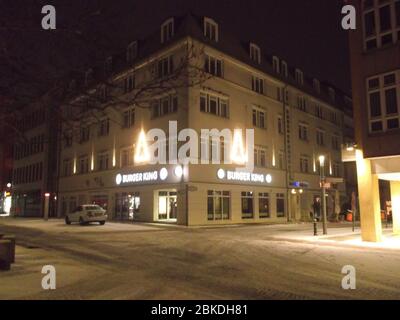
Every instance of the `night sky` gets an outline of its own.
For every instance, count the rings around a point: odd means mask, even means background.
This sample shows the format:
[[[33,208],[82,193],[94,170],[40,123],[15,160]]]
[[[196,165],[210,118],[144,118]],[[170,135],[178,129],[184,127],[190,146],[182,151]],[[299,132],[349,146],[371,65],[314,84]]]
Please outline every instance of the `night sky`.
[[[20,94],[18,88],[22,86],[27,90],[45,90],[61,74],[85,69],[96,60],[94,50],[99,45],[105,50],[122,52],[130,41],[143,38],[159,30],[159,26],[167,17],[184,15],[189,12],[199,16],[210,16],[220,24],[221,32],[228,32],[237,36],[243,41],[254,41],[269,54],[274,54],[288,61],[289,65],[299,67],[307,74],[329,82],[346,92],[350,92],[347,37],[346,32],[340,28],[341,12],[341,0],[257,0],[236,1],[228,0],[148,0],[144,1],[126,0],[101,1],[97,0],[60,0],[54,1],[44,0],[0,0],[0,58],[17,62],[14,67],[7,64],[0,64],[0,97]],[[57,31],[45,31],[41,29],[41,7],[47,4],[55,5],[57,12]]]

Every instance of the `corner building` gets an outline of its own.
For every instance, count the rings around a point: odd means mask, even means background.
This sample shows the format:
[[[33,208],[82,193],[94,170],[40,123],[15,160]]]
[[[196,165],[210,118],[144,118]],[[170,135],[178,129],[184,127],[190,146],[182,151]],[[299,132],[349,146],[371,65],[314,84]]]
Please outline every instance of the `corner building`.
[[[298,68],[291,68],[286,61],[277,56],[268,55],[255,42],[246,44],[228,34],[221,33],[218,23],[211,18],[190,15],[167,19],[155,36],[143,41],[129,43],[126,54],[110,56],[105,60],[109,67],[111,61],[110,81],[121,84],[113,87],[114,94],[129,100],[147,83],[164,78],[167,84],[175,81],[174,73],[179,72],[180,84],[149,94],[147,104],[137,100],[133,103],[107,107],[107,94],[101,86],[89,86],[86,76],[96,71],[92,69],[85,73],[81,85],[100,92],[105,99],[103,111],[99,113],[83,111],[71,121],[63,124],[64,141],[60,156],[59,205],[59,217],[81,204],[96,203],[106,208],[111,219],[122,220],[169,222],[185,225],[200,225],[254,223],[271,223],[291,221],[310,220],[314,198],[320,196],[319,154],[325,156],[325,174],[334,180],[328,193],[328,213],[333,214],[335,206],[347,199],[344,183],[339,183],[344,171],[341,159],[341,146],[343,142],[344,110],[352,100],[338,90],[305,74]],[[168,134],[170,121],[177,121],[177,131],[186,128],[194,129],[200,138],[200,129],[254,129],[254,178],[232,177],[230,173],[239,165],[215,164],[191,164],[182,166],[182,176],[176,164],[159,165],[139,164],[134,161],[135,145],[141,130],[147,131],[153,128],[160,128]],[[76,96],[73,102],[87,105],[86,97]],[[73,115],[74,111],[66,105],[65,112]],[[204,141],[198,141],[200,151]],[[218,149],[223,154],[223,143]]]

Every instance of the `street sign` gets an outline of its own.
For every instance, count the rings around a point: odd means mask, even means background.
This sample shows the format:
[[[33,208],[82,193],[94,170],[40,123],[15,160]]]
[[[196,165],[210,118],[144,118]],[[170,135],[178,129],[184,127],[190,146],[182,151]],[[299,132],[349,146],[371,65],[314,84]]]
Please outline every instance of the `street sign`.
[[[320,182],[320,186],[321,188],[324,187],[326,189],[330,189],[331,187],[331,183],[329,182],[323,182],[325,183]]]
[[[333,184],[342,183],[344,182],[344,179],[343,178],[327,177],[326,176],[325,181]]]

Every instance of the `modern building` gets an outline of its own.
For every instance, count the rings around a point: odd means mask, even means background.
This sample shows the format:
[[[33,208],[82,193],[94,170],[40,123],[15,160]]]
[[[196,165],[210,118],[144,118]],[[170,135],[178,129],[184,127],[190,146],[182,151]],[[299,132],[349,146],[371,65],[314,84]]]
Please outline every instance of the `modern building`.
[[[375,0],[353,0],[348,2],[356,8],[358,25],[356,30],[352,30],[349,37],[350,43],[353,102],[354,110],[355,141],[356,147],[354,156],[357,165],[359,200],[361,223],[362,239],[368,241],[380,241],[382,232],[381,221],[379,186],[379,180],[390,181],[391,197],[381,193],[382,203],[391,200],[393,219],[393,232],[400,233],[400,84],[400,0],[394,0],[379,1]]]
[[[293,221],[310,220],[313,202],[320,196],[320,173],[319,155],[325,155],[324,171],[331,181],[328,198],[328,214],[334,213],[335,204],[345,198],[345,184],[340,182],[344,172],[341,160],[341,148],[343,141],[345,95],[315,78],[309,77],[299,68],[292,67],[281,57],[270,55],[255,43],[242,41],[222,31],[218,23],[211,18],[189,15],[182,17],[170,17],[162,24],[156,34],[147,39],[131,42],[123,54],[118,53],[106,58],[104,65],[87,70],[73,87],[86,88],[86,94],[77,94],[65,108],[62,129],[63,141],[60,156],[60,167],[58,215],[63,216],[83,203],[96,203],[106,208],[112,219],[133,219],[138,221],[173,222],[184,225],[202,225]],[[167,138],[176,136],[172,121],[176,121],[176,132],[188,127],[200,135],[201,129],[217,129],[244,130],[240,138],[245,145],[245,129],[254,129],[254,170],[250,173],[235,173],[236,164],[149,164],[138,156],[141,134],[155,128],[165,130]],[[232,155],[226,151],[224,139],[217,140],[222,144],[207,145],[209,139],[199,139],[198,146],[202,154],[210,149],[225,158]],[[107,76],[107,83],[90,82],[100,72]],[[176,150],[169,140],[166,151],[170,159]],[[181,148],[189,138],[180,136],[177,148]],[[187,154],[187,159],[198,160],[199,154]]]
[[[49,199],[49,216],[56,216],[56,207],[58,180],[58,157],[59,153],[58,144],[59,129],[58,118],[46,102],[47,98],[44,95],[39,101],[26,107],[19,118],[15,122],[15,126],[19,133],[14,140],[13,155],[12,194],[12,201],[11,214],[15,216],[32,217],[42,217],[44,212],[44,206],[46,195]]]

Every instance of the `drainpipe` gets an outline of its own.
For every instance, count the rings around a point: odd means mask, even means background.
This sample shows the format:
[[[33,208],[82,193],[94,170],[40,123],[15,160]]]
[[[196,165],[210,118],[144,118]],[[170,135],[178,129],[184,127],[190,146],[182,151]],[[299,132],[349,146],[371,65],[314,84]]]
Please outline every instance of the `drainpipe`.
[[[291,217],[290,196],[290,190],[289,185],[290,175],[288,153],[288,147],[287,142],[288,134],[287,129],[288,131],[287,124],[287,113],[288,113],[285,107],[290,105],[286,105],[286,91],[288,86],[285,84],[282,89],[282,102],[283,110],[284,128],[285,136],[284,140],[285,162],[285,167],[286,171],[285,175],[286,179],[285,178],[286,188],[286,198],[287,218],[287,222],[291,222]],[[289,137],[290,139],[290,134]]]

